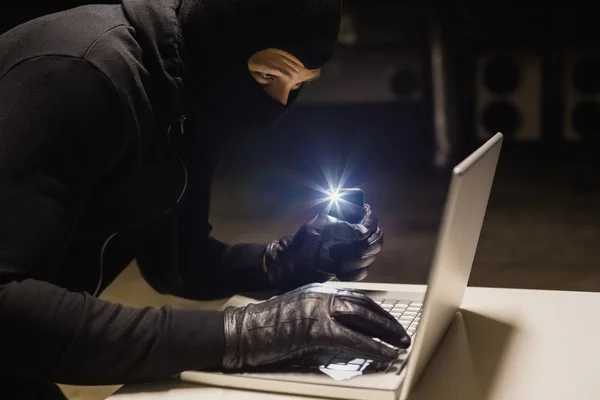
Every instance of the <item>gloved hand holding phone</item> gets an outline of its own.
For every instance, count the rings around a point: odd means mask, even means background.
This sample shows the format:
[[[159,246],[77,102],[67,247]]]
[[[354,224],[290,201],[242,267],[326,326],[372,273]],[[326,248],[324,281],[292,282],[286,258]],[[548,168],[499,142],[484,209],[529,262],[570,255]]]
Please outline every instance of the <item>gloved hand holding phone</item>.
[[[383,232],[375,215],[368,204],[362,204],[360,214],[353,210],[354,221],[349,222],[324,213],[321,213],[302,226],[294,236],[285,237],[279,240],[269,243],[266,248],[264,262],[266,271],[270,279],[279,289],[290,290],[309,283],[318,282],[325,282],[336,277],[342,281],[358,281],[364,279],[368,273],[368,267],[374,262],[376,257],[381,250],[383,242]],[[355,209],[357,204],[352,204]]]

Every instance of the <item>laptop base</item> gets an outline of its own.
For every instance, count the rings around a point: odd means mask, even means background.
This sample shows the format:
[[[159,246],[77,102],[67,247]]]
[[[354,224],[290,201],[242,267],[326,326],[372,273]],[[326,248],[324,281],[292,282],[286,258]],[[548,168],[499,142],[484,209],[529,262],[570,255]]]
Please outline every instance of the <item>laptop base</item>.
[[[326,398],[360,400],[393,400],[398,399],[405,373],[405,365],[410,349],[407,350],[387,371],[359,373],[347,379],[343,379],[344,375],[342,370],[340,374],[342,378],[338,380],[333,378],[328,374],[318,371],[312,372],[307,369],[289,372],[240,372],[233,373],[189,371],[181,373],[181,380],[185,382],[238,389]],[[369,291],[368,296],[379,302],[385,299],[395,299],[400,302],[404,301],[420,303],[424,300],[424,293],[404,293],[380,291]]]

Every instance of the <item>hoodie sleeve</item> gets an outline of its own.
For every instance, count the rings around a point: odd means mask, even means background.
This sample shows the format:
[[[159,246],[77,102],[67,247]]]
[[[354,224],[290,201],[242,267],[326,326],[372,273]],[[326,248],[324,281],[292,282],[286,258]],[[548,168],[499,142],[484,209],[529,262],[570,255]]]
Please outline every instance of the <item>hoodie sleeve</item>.
[[[142,274],[148,283],[157,291],[191,299],[208,299],[223,298],[240,293],[271,291],[275,290],[263,268],[263,256],[267,244],[253,243],[227,244],[211,236],[212,226],[208,222],[211,192],[212,166],[205,163],[198,155],[204,152],[201,135],[185,135],[188,140],[180,151],[187,167],[188,187],[178,206],[148,234],[137,254],[137,260]]]
[[[136,257],[142,276],[158,292],[195,300],[207,300],[225,298],[239,293],[274,292],[278,289],[272,284],[263,269],[263,256],[267,244],[245,243],[230,245],[204,233],[211,226],[207,223],[202,230],[195,229],[189,222],[193,219],[182,208],[172,212],[169,219],[165,221],[152,232],[148,236]]]
[[[75,293],[50,284],[68,248],[82,210],[95,182],[118,152],[122,137],[121,109],[116,93],[108,80],[86,61],[69,57],[45,56],[20,63],[0,79],[0,376],[73,384],[119,384],[167,378],[183,370],[220,366],[223,349],[223,317],[221,312],[126,307],[97,299],[85,293]],[[82,264],[81,268],[96,268]]]

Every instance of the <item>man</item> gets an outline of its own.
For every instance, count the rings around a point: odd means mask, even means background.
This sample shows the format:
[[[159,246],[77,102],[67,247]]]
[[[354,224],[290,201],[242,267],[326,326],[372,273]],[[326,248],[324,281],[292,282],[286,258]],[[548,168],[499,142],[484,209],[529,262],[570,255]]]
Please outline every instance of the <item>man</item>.
[[[381,246],[383,234],[368,205],[362,223],[352,225],[320,214],[292,236],[266,244],[227,245],[209,236],[211,228],[208,222],[210,181],[215,158],[212,153],[213,138],[229,130],[245,130],[274,123],[293,102],[303,84],[318,77],[321,66],[330,58],[339,27],[341,0],[168,0],[124,0],[122,5],[85,6],[24,23],[0,37],[0,377],[5,393],[16,387],[41,398],[43,383],[112,384],[164,379],[187,369],[223,368],[230,369],[269,364],[333,348],[347,350],[365,358],[391,359],[396,351],[370,338],[377,337],[400,348],[410,343],[402,327],[365,296],[351,291],[338,291],[308,284],[338,277],[343,280],[363,279]],[[95,298],[135,256],[145,279],[158,291],[194,299],[225,297],[237,292],[270,290],[290,292],[257,306],[229,309],[225,312],[124,307]]]

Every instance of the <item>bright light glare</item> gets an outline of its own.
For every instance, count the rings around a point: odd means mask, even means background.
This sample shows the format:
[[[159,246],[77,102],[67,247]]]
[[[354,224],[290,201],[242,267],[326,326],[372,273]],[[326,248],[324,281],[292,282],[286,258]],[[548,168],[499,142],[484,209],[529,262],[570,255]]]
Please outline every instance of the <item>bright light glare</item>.
[[[333,208],[343,219],[341,204],[342,205],[347,201],[343,199],[344,193],[343,189],[337,188],[331,188],[326,191],[327,197],[322,201],[328,201],[328,204],[325,210],[325,213],[329,214]]]
[[[341,198],[341,194],[336,190],[330,190],[329,193],[329,200],[335,203],[337,203]]]
[[[343,165],[338,164],[333,171],[331,168],[320,161],[320,168],[325,180],[324,185],[319,184],[314,181],[304,177],[300,177],[303,184],[308,187],[320,192],[323,196],[313,200],[305,206],[310,208],[325,204],[321,212],[329,214],[336,210],[336,216],[343,217],[342,208],[347,201],[344,198],[345,193],[343,188],[348,181],[351,175],[351,163],[349,157]],[[342,169],[340,172],[340,166]]]

